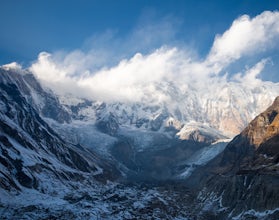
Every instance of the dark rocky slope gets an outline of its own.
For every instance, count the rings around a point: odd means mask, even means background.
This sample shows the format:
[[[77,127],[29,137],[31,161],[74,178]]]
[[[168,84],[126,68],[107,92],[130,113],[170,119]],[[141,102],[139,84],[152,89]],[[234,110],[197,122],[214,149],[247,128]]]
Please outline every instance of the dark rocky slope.
[[[25,80],[26,78],[31,79],[29,75],[21,75],[17,73],[1,71],[0,84],[0,176],[0,188],[10,192],[15,190],[20,191],[24,188],[31,188],[42,192],[46,191],[50,182],[55,181],[66,187],[73,187],[76,183],[91,178],[93,183],[95,178],[103,180],[115,178],[117,171],[111,166],[93,152],[80,146],[77,146],[66,142],[59,137],[39,115],[36,110],[28,101],[29,90],[28,85]]]
[[[197,204],[201,204],[197,210],[200,212],[207,212],[209,207],[214,216],[219,219],[226,219],[235,216],[245,219],[251,218],[254,219],[278,219],[279,215],[279,157],[279,97],[277,97],[272,105],[265,111],[259,115],[237,136],[232,140],[221,154],[204,167],[200,167],[191,177],[188,184],[199,192]]]

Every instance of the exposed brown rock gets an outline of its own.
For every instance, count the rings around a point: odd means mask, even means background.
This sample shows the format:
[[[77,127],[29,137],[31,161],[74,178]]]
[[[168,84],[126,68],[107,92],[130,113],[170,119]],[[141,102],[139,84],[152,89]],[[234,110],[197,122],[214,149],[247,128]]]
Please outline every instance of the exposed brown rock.
[[[237,216],[244,211],[251,210],[255,210],[261,212],[265,210],[272,210],[279,207],[279,189],[278,185],[279,181],[279,106],[279,97],[277,97],[272,105],[265,111],[259,115],[237,136],[229,143],[223,153],[208,163],[205,167],[201,167],[196,170],[189,179],[188,184],[195,189],[199,185],[199,198],[202,198],[202,201],[198,201],[204,206],[212,203],[213,198],[219,198],[217,206],[221,204],[221,207],[226,207],[224,213],[220,212],[217,219],[228,219],[228,215],[224,214],[226,212],[233,216]],[[274,218],[269,216],[267,219],[278,219],[278,215],[274,215]],[[222,214],[226,217],[221,218]]]
[[[251,145],[254,145],[256,149],[264,142],[271,138],[277,134],[279,134],[279,114],[278,116],[279,110],[279,97],[277,97],[272,105],[265,111],[256,117],[245,129],[241,134],[244,136],[247,136],[249,140]]]

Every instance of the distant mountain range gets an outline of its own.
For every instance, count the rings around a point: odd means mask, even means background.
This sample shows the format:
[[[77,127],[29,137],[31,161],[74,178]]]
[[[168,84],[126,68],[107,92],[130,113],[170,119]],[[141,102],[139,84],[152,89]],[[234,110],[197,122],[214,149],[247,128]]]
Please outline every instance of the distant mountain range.
[[[200,216],[205,219],[214,216],[218,219],[254,217],[262,216],[268,219],[279,217],[278,178],[279,136],[279,103],[278,98],[271,104],[279,91],[279,84],[269,83],[255,89],[247,87],[242,83],[232,83],[223,85],[217,94],[210,91],[199,91],[188,86],[183,89],[171,83],[158,83],[157,88],[169,98],[167,102],[152,99],[141,102],[107,102],[76,97],[70,94],[62,96],[57,94],[41,85],[31,72],[25,70],[1,67],[0,72],[0,194],[0,216],[8,218],[16,218],[24,214],[26,218],[58,218],[61,213],[63,218],[81,218],[86,214],[92,219],[100,218],[105,219],[113,218],[130,219],[136,216],[157,216],[160,209],[164,218],[190,218]],[[174,205],[182,198],[181,191],[187,189],[186,196],[192,196],[193,204],[183,200],[178,206]],[[157,186],[169,187],[169,182],[174,183],[169,194]],[[23,196],[29,196],[38,200],[22,200]],[[55,208],[51,211],[47,211],[58,204],[66,209]],[[229,144],[228,138],[239,133]],[[121,207],[128,210],[127,213],[120,210]],[[42,197],[48,202],[41,204]],[[271,105],[267,110],[260,114],[268,105]],[[258,114],[250,124],[247,123]],[[144,201],[136,203],[139,198]],[[112,208],[112,203],[118,207]],[[173,188],[177,183],[178,189]]]

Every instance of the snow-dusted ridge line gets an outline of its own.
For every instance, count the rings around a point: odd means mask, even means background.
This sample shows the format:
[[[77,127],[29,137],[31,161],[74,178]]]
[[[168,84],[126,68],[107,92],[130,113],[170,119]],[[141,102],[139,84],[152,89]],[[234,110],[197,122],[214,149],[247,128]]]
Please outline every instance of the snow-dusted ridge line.
[[[232,137],[239,133],[248,123],[252,118],[261,112],[272,103],[273,99],[279,94],[279,83],[267,82],[261,82],[260,84],[246,85],[245,82],[230,81],[226,79],[216,79],[212,78],[202,87],[196,88],[195,84],[188,85],[187,82],[181,85],[173,82],[156,82],[152,91],[143,89],[141,92],[147,97],[140,102],[136,101],[122,102],[116,101],[105,102],[101,100],[92,100],[79,97],[70,94],[62,95],[58,95],[47,90],[45,94],[38,94],[37,88],[32,88],[32,82],[25,82],[32,96],[32,100],[35,104],[37,109],[43,109],[48,104],[44,98],[47,93],[59,101],[62,109],[69,114],[72,120],[79,120],[93,125],[100,118],[106,117],[112,113],[120,124],[128,126],[132,128],[163,131],[165,127],[173,127],[179,131],[183,126],[187,125],[191,126],[195,123],[212,128],[224,135],[228,137]],[[2,72],[13,72],[13,77],[16,72],[24,80],[24,75],[31,72],[13,67],[6,68],[1,67]],[[162,93],[167,99],[161,101],[153,98],[153,92]],[[11,74],[5,74],[6,78]],[[65,118],[66,122],[70,120]]]
[[[99,116],[103,117],[111,112],[115,116],[120,124],[136,128],[153,129],[149,121],[161,121],[161,125],[158,129],[171,125],[180,131],[182,125],[193,125],[197,123],[213,128],[227,136],[232,137],[239,133],[248,123],[252,118],[261,112],[272,103],[274,99],[279,93],[279,84],[268,82],[264,82],[260,87],[249,87],[242,83],[232,82],[226,83],[222,82],[213,89],[210,84],[208,89],[200,90],[192,89],[189,86],[184,92],[176,88],[178,85],[171,84],[177,92],[169,94],[168,92],[169,86],[165,88],[163,83],[159,90],[169,97],[169,101],[155,102],[147,99],[142,102],[108,102],[92,101],[92,106],[80,107],[77,113],[85,119],[93,123],[96,118],[96,109],[100,106],[104,106]],[[69,95],[67,97],[59,96],[60,102],[64,107],[76,106],[86,101]],[[153,96],[146,91],[149,98]],[[210,92],[212,89],[214,92]]]

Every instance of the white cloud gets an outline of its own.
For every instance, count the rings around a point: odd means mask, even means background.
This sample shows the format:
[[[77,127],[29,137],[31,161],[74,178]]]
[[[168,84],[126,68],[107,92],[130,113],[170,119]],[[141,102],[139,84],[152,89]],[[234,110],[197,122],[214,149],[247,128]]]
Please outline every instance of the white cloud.
[[[168,99],[167,94],[157,88],[160,83],[173,82],[181,88],[186,88],[189,84],[196,89],[203,89],[209,86],[213,86],[220,81],[228,81],[227,77],[222,75],[228,67],[240,59],[244,59],[248,56],[260,55],[263,51],[278,47],[279,37],[279,12],[265,12],[251,19],[246,15],[242,16],[234,21],[230,28],[221,35],[216,36],[211,49],[204,60],[200,60],[192,57],[192,51],[164,46],[147,54],[136,53],[129,58],[123,59],[117,64],[112,66],[108,65],[104,65],[107,59],[108,64],[113,58],[112,53],[93,48],[85,52],[78,50],[69,53],[59,52],[52,55],[44,52],[40,54],[38,59],[30,68],[40,80],[53,89],[61,93],[72,93],[100,100],[133,101],[139,101],[149,99],[156,100],[164,100]],[[252,86],[258,86],[261,81],[258,77],[263,70],[268,60],[261,57],[257,61],[252,68],[246,69],[245,73],[236,75],[233,80],[243,81]],[[141,46],[140,36],[144,36],[146,32],[151,32],[150,27],[146,30],[140,29],[132,34],[133,40],[128,40],[128,44],[122,43],[126,47],[136,40]],[[171,35],[169,25],[166,25],[166,35]],[[148,44],[149,40],[147,35],[144,40],[143,44]],[[240,67],[242,72],[245,67]],[[163,27],[162,23],[158,27]],[[114,45],[111,49],[116,49]]]
[[[277,46],[279,37],[279,12],[273,12],[267,11],[251,19],[248,15],[244,15],[235,20],[229,29],[225,31],[223,35],[217,35],[214,42],[210,52],[207,58],[207,64],[214,67],[216,73],[220,72],[223,68],[235,61],[246,55],[251,55],[258,54],[275,46]]]
[[[78,81],[83,77],[83,74],[76,76],[72,73],[77,69],[79,65],[75,65],[75,63],[71,63],[67,65],[63,62],[58,64],[53,58],[51,54],[45,52],[39,53],[38,59],[30,68],[31,72],[33,72],[38,79],[45,85],[60,94],[71,93],[80,96],[89,98],[93,96],[90,96],[88,88],[82,87],[78,85]],[[66,60],[69,58],[67,57],[64,59]],[[80,60],[83,62],[83,59]],[[75,61],[78,62],[78,60]]]
[[[84,60],[74,60],[74,62],[66,63],[73,58],[71,53],[70,58],[67,56],[62,63],[56,62],[50,54],[44,52],[40,54],[37,62],[32,65],[31,71],[34,72],[39,79],[53,89],[61,93],[65,92],[78,93],[82,90],[85,93],[90,94],[95,99],[103,99],[107,100],[113,98],[120,100],[129,100],[140,101],[145,95],[143,91],[155,92],[152,84],[165,80],[174,80],[175,75],[181,74],[179,69],[180,65],[179,62],[182,62],[179,51],[175,48],[165,48],[163,47],[148,55],[143,55],[139,53],[135,54],[130,60],[122,60],[117,66],[110,68],[104,68],[92,73],[88,70],[85,70],[84,67],[78,68],[80,63],[84,63]],[[157,94],[157,98],[163,99],[163,97]],[[76,74],[80,69],[81,71],[79,75]],[[173,73],[177,68],[177,74]]]
[[[234,76],[234,79],[240,82],[244,82],[247,86],[260,86],[261,82],[262,82],[258,77],[260,74],[264,69],[269,60],[270,59],[263,59],[257,63],[252,67],[251,68],[247,68],[244,74],[239,73]]]

